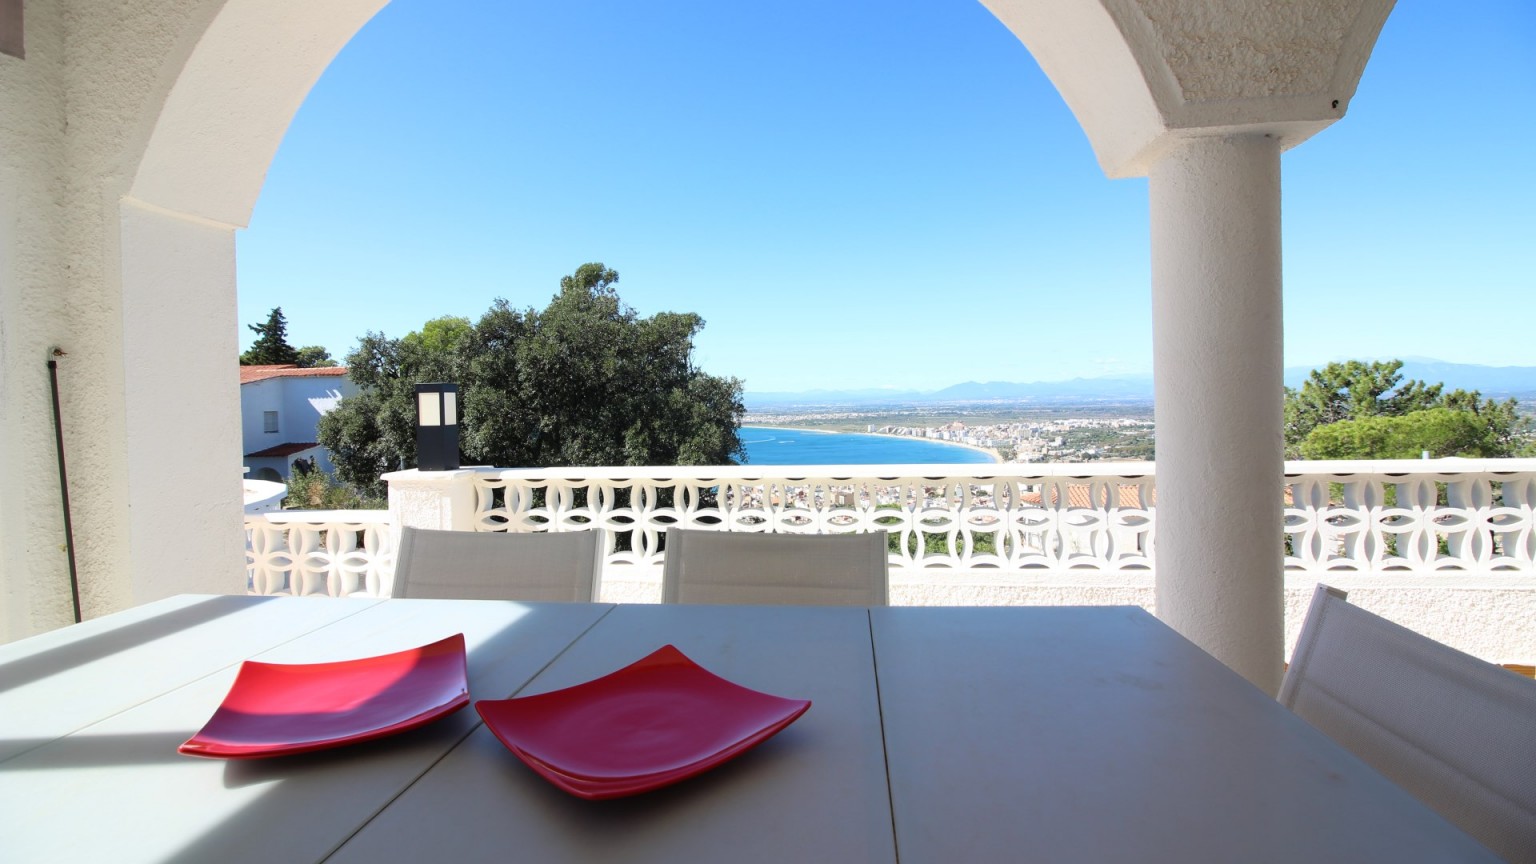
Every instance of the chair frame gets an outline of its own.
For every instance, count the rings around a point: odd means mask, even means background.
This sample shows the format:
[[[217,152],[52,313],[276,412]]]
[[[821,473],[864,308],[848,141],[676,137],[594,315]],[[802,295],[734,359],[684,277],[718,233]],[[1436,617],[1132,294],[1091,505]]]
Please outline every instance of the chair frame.
[[[673,527],[666,531],[666,548],[663,569],[663,603],[712,602],[688,599],[685,581],[685,567],[689,549],[705,549],[694,555],[708,555],[712,549],[730,545],[762,542],[762,538],[773,537],[772,544],[796,547],[794,551],[803,553],[807,548],[839,547],[841,552],[852,549],[854,557],[867,556],[866,563],[871,572],[878,570],[881,577],[868,586],[852,585],[835,587],[859,590],[867,588],[869,593],[864,602],[837,605],[883,606],[889,603],[889,569],[888,532],[883,530],[870,532],[835,534],[817,534],[715,531],[704,529],[684,529]],[[765,604],[796,605],[814,605],[790,595],[791,588],[785,588],[786,596],[782,599],[759,601]]]
[[[1276,700],[1506,860],[1536,862],[1536,683],[1498,666],[1456,650],[1349,603],[1345,592],[1318,584]]]
[[[476,598],[473,594],[457,595],[446,593],[431,598],[423,594],[412,594],[412,571],[426,563],[415,560],[423,545],[441,547],[445,544],[459,548],[478,547],[476,551],[514,557],[536,547],[543,554],[554,548],[558,557],[576,556],[576,569],[580,571],[574,579],[570,597],[557,598],[542,596],[517,597],[516,568],[511,566],[506,569],[508,595],[498,599],[552,602],[597,602],[600,590],[604,557],[601,550],[602,532],[595,530],[532,533],[448,531],[407,527],[401,527],[390,597],[397,598],[437,599]],[[452,585],[446,582],[428,584]]]

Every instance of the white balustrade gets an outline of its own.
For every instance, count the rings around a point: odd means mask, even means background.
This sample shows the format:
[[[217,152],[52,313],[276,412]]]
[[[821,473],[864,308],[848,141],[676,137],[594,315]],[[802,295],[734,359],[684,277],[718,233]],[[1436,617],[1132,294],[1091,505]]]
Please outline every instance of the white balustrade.
[[[1287,541],[1286,569],[1314,573],[1406,571],[1421,574],[1456,572],[1536,572],[1536,522],[1532,515],[1536,505],[1536,460],[1475,460],[1449,459],[1360,462],[1293,462],[1287,464],[1285,521]]]
[[[1154,567],[1155,465],[1140,462],[1012,465],[634,467],[464,470],[441,489],[444,496],[472,490],[474,505],[464,528],[483,531],[602,530],[608,576],[660,570],[660,538],[669,526],[755,532],[890,532],[892,575],[941,578],[946,570],[1026,576],[1100,574],[1149,576]],[[1385,462],[1292,462],[1286,464],[1284,558],[1287,572],[1322,579],[1338,573],[1536,575],[1536,460],[1445,460]],[[247,520],[249,588],[254,593],[379,595],[387,590],[393,566],[393,520],[388,511],[282,511]]]
[[[389,511],[285,511],[247,517],[248,591],[264,594],[387,596],[392,583],[396,526],[485,531],[602,530],[606,551],[601,596],[609,602],[654,602],[660,598],[661,538],[668,526],[773,532],[891,531],[891,602],[902,605],[1105,604],[1154,606],[1155,467],[1151,462],[1017,465],[627,467],[473,470],[391,473]],[[1536,460],[1445,460],[1392,462],[1292,462],[1286,464],[1284,523],[1270,540],[1256,539],[1252,554],[1285,556],[1287,644],[1294,639],[1315,584],[1320,581],[1350,590],[1350,600],[1439,641],[1494,662],[1536,662],[1536,495]]]
[[[669,526],[740,531],[799,532],[889,531],[895,536],[890,562],[894,572],[932,569],[1132,572],[1152,569],[1155,522],[1155,465],[1144,462],[973,466],[858,466],[512,469],[474,474],[477,501],[475,530],[577,530],[591,527],[604,531],[609,567],[660,566],[659,538]],[[1285,569],[1319,575],[1336,572],[1536,572],[1536,460],[1448,460],[1287,463],[1285,482]]]
[[[474,475],[477,498],[475,530],[603,530],[609,568],[653,568],[661,565],[660,538],[668,527],[779,533],[832,533],[886,530],[892,534],[892,570],[961,569],[1036,571],[1075,569],[1146,571],[1151,567],[1152,489],[1150,462],[1094,465],[966,466],[959,465],[513,469]]]
[[[347,596],[353,595],[386,596],[393,576],[396,531],[388,510],[341,510],[319,511],[288,510],[260,514],[246,518],[247,593],[260,594]]]

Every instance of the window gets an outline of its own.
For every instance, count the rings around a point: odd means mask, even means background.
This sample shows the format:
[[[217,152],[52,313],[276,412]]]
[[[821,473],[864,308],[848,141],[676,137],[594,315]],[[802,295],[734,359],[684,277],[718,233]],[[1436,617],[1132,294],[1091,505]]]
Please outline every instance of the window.
[[[264,432],[269,433],[277,433],[279,430],[279,412],[275,411],[263,411],[264,427]]]

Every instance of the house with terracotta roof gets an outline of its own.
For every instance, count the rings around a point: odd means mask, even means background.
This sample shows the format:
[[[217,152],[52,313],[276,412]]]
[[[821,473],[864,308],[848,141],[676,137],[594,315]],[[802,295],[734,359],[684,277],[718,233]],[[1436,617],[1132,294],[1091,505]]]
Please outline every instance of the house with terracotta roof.
[[[243,463],[251,479],[286,482],[300,459],[328,473],[333,470],[328,451],[318,443],[317,427],[320,417],[334,408],[343,397],[358,392],[345,367],[301,368],[291,364],[281,365],[252,365],[240,367],[241,417]]]

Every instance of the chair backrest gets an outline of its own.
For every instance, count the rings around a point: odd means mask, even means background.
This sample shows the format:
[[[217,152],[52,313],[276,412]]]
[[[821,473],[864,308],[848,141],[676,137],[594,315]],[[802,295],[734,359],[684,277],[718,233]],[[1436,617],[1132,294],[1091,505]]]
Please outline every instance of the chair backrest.
[[[1418,634],[1346,602],[1343,592],[1318,586],[1279,694],[1279,701],[1508,861],[1536,862],[1536,683]]]
[[[667,529],[663,581],[663,603],[685,603],[878,606],[887,604],[887,531],[852,534],[780,534],[730,532],[671,528]]]
[[[523,533],[446,531],[402,527],[392,594],[395,598],[480,599],[589,602],[596,600],[602,557],[599,553],[600,532],[592,530],[571,532]]]

